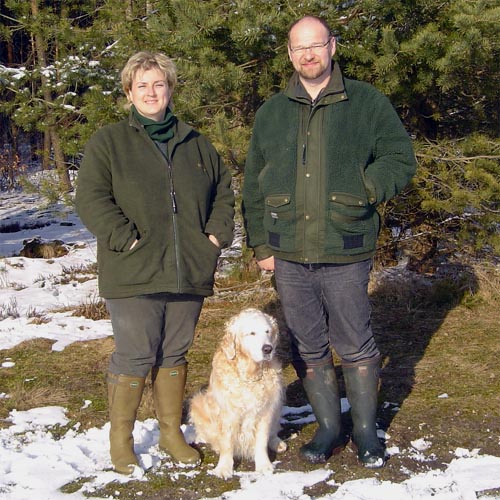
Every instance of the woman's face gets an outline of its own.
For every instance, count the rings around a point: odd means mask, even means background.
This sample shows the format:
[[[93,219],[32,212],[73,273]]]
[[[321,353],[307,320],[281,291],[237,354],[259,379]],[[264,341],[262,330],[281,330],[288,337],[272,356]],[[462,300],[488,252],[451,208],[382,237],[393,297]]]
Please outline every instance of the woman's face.
[[[172,94],[164,75],[159,69],[156,68],[144,71],[138,71],[135,76],[128,94],[128,99],[135,107],[140,114],[145,117],[155,121],[160,121],[164,118],[166,109],[169,103]]]

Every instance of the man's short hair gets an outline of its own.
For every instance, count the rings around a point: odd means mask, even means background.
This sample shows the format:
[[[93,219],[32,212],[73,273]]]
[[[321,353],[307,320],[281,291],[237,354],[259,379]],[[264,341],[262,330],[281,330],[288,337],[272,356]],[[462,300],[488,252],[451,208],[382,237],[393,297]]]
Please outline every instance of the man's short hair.
[[[328,23],[323,19],[317,16],[313,15],[307,15],[293,22],[290,26],[288,30],[288,41],[290,38],[290,34],[293,28],[299,23],[305,19],[313,19],[317,21],[323,26],[324,26],[327,31],[329,36],[333,36],[332,30],[331,29]]]

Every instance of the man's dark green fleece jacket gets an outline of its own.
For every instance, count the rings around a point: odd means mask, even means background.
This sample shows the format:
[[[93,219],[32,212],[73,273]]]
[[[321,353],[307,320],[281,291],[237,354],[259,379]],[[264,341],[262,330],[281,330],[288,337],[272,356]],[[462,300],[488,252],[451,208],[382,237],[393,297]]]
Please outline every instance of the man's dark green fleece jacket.
[[[286,90],[270,98],[257,112],[245,170],[243,194],[243,209],[248,246],[253,248],[257,259],[262,260],[272,255],[284,260],[305,263],[345,263],[361,261],[374,255],[380,223],[377,205],[393,197],[405,187],[415,173],[416,163],[411,141],[400,120],[388,99],[369,84],[343,78],[339,67],[335,63],[329,83],[313,103],[306,93],[297,75],[293,75]]]
[[[87,143],[77,181],[76,206],[81,220],[97,238],[98,251],[99,293],[106,298],[121,298],[161,292],[182,293],[206,296],[213,294],[214,273],[221,250],[208,239],[207,234],[215,235],[222,247],[230,245],[233,237],[234,195],[231,186],[231,177],[218,154],[208,140],[185,123],[177,120],[174,137],[168,141],[168,154],[165,156],[131,113],[129,118],[98,130]]]

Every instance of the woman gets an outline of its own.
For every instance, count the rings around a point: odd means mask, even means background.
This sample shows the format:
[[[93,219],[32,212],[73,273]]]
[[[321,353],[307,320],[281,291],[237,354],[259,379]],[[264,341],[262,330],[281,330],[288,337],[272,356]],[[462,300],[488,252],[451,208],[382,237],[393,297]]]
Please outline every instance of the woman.
[[[97,238],[100,295],[104,297],[110,314],[115,343],[109,366],[108,393],[110,420],[110,449],[112,462],[117,472],[130,474],[139,463],[134,451],[132,433],[146,378],[151,369],[155,408],[160,426],[160,447],[176,461],[185,464],[198,464],[199,453],[185,442],[180,427],[187,368],[186,354],[191,345],[204,298],[213,293],[214,273],[221,248],[230,245],[233,235],[234,195],[230,185],[231,177],[216,151],[207,139],[174,116],[169,105],[177,81],[175,64],[161,53],[138,52],[129,59],[121,73],[122,87],[131,107],[128,118],[98,130],[88,142],[79,174],[76,196],[77,211],[82,221]]]

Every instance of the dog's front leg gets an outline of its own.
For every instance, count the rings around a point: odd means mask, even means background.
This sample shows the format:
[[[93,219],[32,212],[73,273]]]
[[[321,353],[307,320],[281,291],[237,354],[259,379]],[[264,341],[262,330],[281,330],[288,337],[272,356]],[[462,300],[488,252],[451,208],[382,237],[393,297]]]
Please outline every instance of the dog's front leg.
[[[220,450],[219,460],[217,466],[209,473],[223,479],[230,479],[233,475],[233,469],[234,465],[233,450],[229,443],[224,443]]]
[[[272,420],[273,424],[271,427],[270,436],[268,445],[271,450],[276,452],[281,453],[287,450],[287,445],[278,435],[279,431],[281,430],[280,421],[281,408],[276,411],[276,412]]]
[[[273,473],[274,468],[269,458],[268,451],[268,444],[270,428],[269,422],[265,419],[262,419],[258,425],[256,431],[254,458],[255,464],[255,471],[261,473]]]

